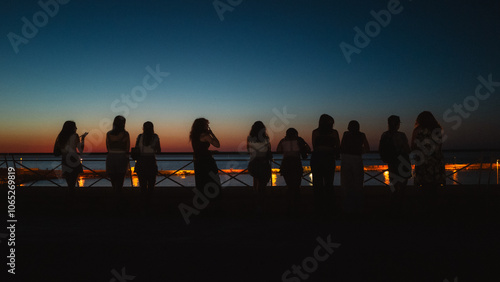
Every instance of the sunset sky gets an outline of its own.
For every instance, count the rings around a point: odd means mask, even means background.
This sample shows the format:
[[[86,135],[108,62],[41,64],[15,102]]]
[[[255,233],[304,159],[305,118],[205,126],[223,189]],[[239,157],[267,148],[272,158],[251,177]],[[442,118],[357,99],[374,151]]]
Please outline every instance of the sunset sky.
[[[0,41],[0,152],[49,152],[65,120],[76,121],[79,135],[88,130],[87,152],[105,152],[104,135],[111,127],[111,121],[118,113],[127,117],[126,127],[134,142],[145,121],[152,121],[161,140],[163,151],[191,151],[188,136],[193,119],[206,117],[221,143],[220,151],[237,151],[243,148],[251,125],[259,119],[267,126],[274,150],[288,127],[295,127],[308,143],[322,113],[335,117],[335,127],[342,136],[350,120],[358,120],[374,151],[390,115],[400,115],[402,122],[401,130],[410,137],[417,115],[424,110],[432,111],[448,136],[444,149],[500,149],[500,121],[498,111],[500,104],[500,23],[498,16],[500,5],[497,1],[251,1],[243,0],[191,1],[16,1],[6,0],[0,4],[0,33],[4,35]]]

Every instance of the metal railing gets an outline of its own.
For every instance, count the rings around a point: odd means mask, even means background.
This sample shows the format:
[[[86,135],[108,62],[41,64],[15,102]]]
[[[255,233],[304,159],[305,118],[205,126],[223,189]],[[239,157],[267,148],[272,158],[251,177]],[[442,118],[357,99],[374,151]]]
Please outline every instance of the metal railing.
[[[61,179],[61,158],[47,153],[30,154],[2,154],[0,160],[0,170],[14,167],[18,173],[16,184],[30,187],[42,181],[49,186],[61,187],[66,185]],[[453,185],[465,185],[457,179],[458,174],[472,169],[477,171],[477,185],[483,185],[498,184],[498,157],[492,156],[481,156],[469,162],[459,164],[451,162],[446,163],[447,169],[446,177]],[[159,167],[163,163],[174,162],[183,163],[174,169],[160,170],[157,176],[157,185],[170,181],[180,187],[189,187],[174,178],[185,174],[186,172],[193,173],[188,168],[194,164],[190,153],[162,153],[157,155]],[[220,184],[225,185],[234,180],[240,185],[252,188],[252,184],[239,178],[249,172],[245,165],[249,158],[248,154],[240,153],[215,153],[217,162],[238,162],[243,165],[235,169],[231,167],[219,167],[219,175],[226,177]],[[82,165],[85,172],[86,182],[91,182],[84,187],[94,187],[103,181],[111,182],[104,169],[96,169],[94,163],[105,163],[105,153],[90,153],[82,155]],[[376,165],[377,169],[370,170],[365,168],[365,184],[373,180],[380,185],[389,186],[387,174],[387,167],[383,165]],[[133,170],[129,168],[127,176],[129,180],[125,185],[131,184],[127,187],[135,187]],[[273,173],[278,173],[282,158],[274,158],[272,162],[274,166]],[[309,168],[301,177],[308,185],[312,185]],[[44,169],[40,169],[40,162],[49,162],[51,167]],[[239,158],[226,158],[217,160],[217,156],[225,156],[237,155]],[[363,159],[367,162],[382,162],[377,158]],[[6,183],[2,172],[0,183]],[[484,172],[487,172],[487,181],[483,180]],[[494,175],[496,173],[496,181],[492,181]],[[336,166],[338,171],[340,166]]]

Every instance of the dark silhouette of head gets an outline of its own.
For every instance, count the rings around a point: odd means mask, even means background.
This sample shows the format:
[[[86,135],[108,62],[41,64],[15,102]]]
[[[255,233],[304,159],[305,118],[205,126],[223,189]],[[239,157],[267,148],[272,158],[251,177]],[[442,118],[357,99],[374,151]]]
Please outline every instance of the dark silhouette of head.
[[[58,141],[60,145],[62,145],[66,144],[69,138],[74,134],[75,134],[77,129],[76,124],[74,121],[66,121],[63,125],[62,129],[57,138]]]
[[[298,131],[294,128],[291,128],[287,129],[285,138],[288,139],[294,139],[298,138]]]
[[[120,133],[125,131],[125,125],[126,121],[125,117],[119,115],[115,117],[113,123],[113,129],[111,130],[111,134],[116,135]]]
[[[348,127],[348,131],[351,132],[355,133],[360,131],[360,125],[358,121],[354,120],[353,120],[349,122]]]
[[[440,124],[437,121],[431,112],[427,111],[422,111],[417,117],[415,124],[415,128],[425,128],[431,130],[433,130],[437,128],[441,128]]]
[[[153,139],[155,133],[154,130],[154,126],[152,122],[148,121],[143,124],[143,144],[147,146],[150,145]]]
[[[202,133],[207,133],[209,129],[208,124],[209,126],[209,122],[207,119],[203,118],[197,118],[193,123],[190,134],[190,141],[199,139]]]
[[[263,142],[270,139],[266,131],[266,128],[263,122],[261,121],[256,121],[252,126],[249,135],[252,140],[252,141],[259,142]]]
[[[397,131],[400,127],[400,120],[399,116],[393,115],[391,115],[388,119],[388,125],[389,131]]]
[[[334,120],[330,115],[326,114],[322,114],[320,117],[319,121],[319,125],[318,127],[321,132],[329,132],[333,130]]]

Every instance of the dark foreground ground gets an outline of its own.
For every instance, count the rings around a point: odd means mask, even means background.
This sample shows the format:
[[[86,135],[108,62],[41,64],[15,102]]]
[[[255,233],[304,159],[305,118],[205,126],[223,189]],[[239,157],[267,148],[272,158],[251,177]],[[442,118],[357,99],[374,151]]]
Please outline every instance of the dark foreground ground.
[[[199,214],[190,217],[190,223],[186,224],[178,208],[180,202],[192,206],[193,192],[186,188],[158,188],[149,204],[142,202],[139,191],[127,189],[120,201],[116,201],[109,188],[90,188],[78,190],[71,198],[63,188],[16,188],[16,280],[21,281],[285,281],[473,281],[500,281],[500,190],[498,186],[481,187],[463,186],[441,188],[433,207],[422,206],[412,186],[402,209],[391,207],[389,189],[382,187],[365,187],[365,213],[361,215],[348,215],[338,212],[326,217],[315,217],[311,188],[303,188],[301,207],[295,215],[288,212],[285,189],[272,187],[264,213],[256,212],[251,189],[238,187],[225,188],[222,195],[208,204]],[[7,258],[6,241],[2,239],[2,259]],[[1,269],[6,273],[5,262]]]

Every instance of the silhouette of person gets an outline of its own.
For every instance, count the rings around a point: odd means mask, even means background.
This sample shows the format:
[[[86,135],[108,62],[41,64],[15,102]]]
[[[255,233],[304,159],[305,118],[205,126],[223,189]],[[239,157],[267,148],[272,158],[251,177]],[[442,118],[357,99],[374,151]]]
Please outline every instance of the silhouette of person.
[[[83,170],[79,154],[83,152],[84,148],[84,140],[88,133],[86,131],[80,138],[76,132],[77,130],[76,123],[73,121],[66,121],[63,125],[63,127],[56,140],[54,147],[54,153],[57,155],[61,155],[62,159],[62,168],[63,176],[67,183],[69,189],[72,190],[75,188],[78,176]]]
[[[126,119],[121,115],[115,117],[113,124],[113,129],[107,132],[106,139],[106,145],[108,153],[106,160],[106,171],[110,177],[113,189],[119,195],[122,191],[125,175],[128,169],[129,163],[129,158],[130,138],[129,134],[125,129]]]
[[[286,184],[288,188],[289,202],[292,202],[289,206],[292,211],[296,211],[298,207],[299,195],[299,190],[303,173],[303,169],[301,161],[301,158],[306,159],[311,150],[308,144],[302,138],[298,136],[298,131],[294,128],[289,128],[286,132],[286,136],[280,141],[277,147],[277,153],[283,154],[283,159],[281,163],[280,170],[281,175],[284,177]]]
[[[417,117],[412,135],[411,144],[411,148],[415,154],[415,169],[414,184],[421,187],[425,199],[431,204],[431,200],[435,198],[438,187],[445,184],[445,165],[442,151],[443,133],[441,127],[430,111],[422,111]]]
[[[143,133],[138,135],[135,147],[138,148],[140,153],[136,163],[135,170],[138,176],[142,194],[150,195],[152,193],[156,183],[156,178],[158,171],[155,153],[161,153],[160,141],[158,135],[154,131],[154,126],[152,122],[148,121],[143,124]]]
[[[272,160],[271,146],[268,134],[267,134],[265,125],[261,121],[257,121],[253,124],[247,139],[247,149],[250,155],[250,160],[248,166],[248,170],[253,179],[253,186],[258,195],[258,201],[257,205],[259,209],[264,205],[265,191],[267,184],[271,177],[271,158]]]
[[[364,167],[362,158],[362,154],[368,152],[370,149],[367,139],[364,133],[360,132],[360,127],[359,122],[353,120],[348,123],[348,131],[344,132],[341,143],[341,186],[343,194],[344,211],[351,213],[361,213],[363,206],[363,194],[364,172]]]
[[[410,150],[407,137],[405,133],[398,131],[400,127],[400,120],[399,116],[391,115],[388,119],[388,131],[385,131],[382,135],[379,144],[379,151],[382,161],[388,164],[388,167],[390,183],[394,188],[393,195],[393,200],[397,201],[400,206],[405,196],[405,191],[408,180],[411,176],[411,165],[409,156]]]
[[[218,173],[218,168],[215,160],[209,150],[210,145],[219,148],[220,144],[218,140],[210,128],[208,119],[203,118],[198,118],[193,123],[190,134],[190,140],[192,145],[195,175],[195,185],[198,190],[203,193],[205,188],[207,189],[211,186],[218,186],[220,192],[220,179]]]
[[[318,128],[313,130],[312,135],[312,142],[313,150],[310,163],[313,177],[314,197],[316,212],[323,213],[327,212],[327,208],[329,207],[333,210],[335,203],[333,188],[334,188],[334,181],[336,162],[340,155],[340,139],[337,130],[333,129],[334,121],[333,117],[326,114],[320,116]]]

